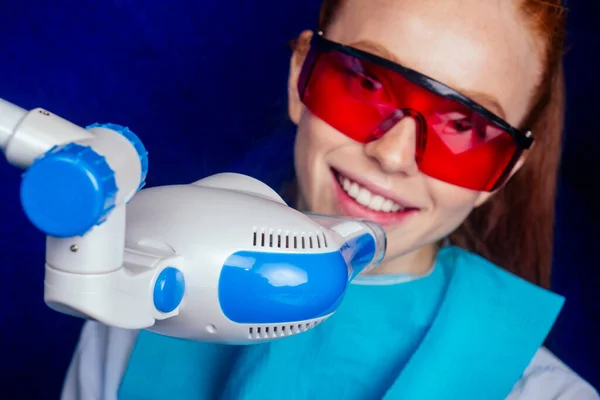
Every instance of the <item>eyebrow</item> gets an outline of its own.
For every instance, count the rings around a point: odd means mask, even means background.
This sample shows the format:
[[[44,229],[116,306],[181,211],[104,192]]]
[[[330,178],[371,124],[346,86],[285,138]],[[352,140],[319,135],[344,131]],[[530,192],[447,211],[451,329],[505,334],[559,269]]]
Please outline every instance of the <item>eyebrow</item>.
[[[403,65],[397,57],[390,51],[384,46],[376,42],[369,40],[361,40],[348,45],[351,47],[365,51],[369,52],[378,56],[389,60],[395,63]]]
[[[454,88],[453,89],[476,102],[501,118],[506,120],[506,114],[499,102],[495,97],[489,94],[473,90]],[[384,46],[376,42],[369,40],[361,40],[348,45],[351,47],[365,51],[376,55],[398,64],[405,66],[405,64],[401,62],[397,56],[390,51]]]
[[[496,98],[486,93],[464,89],[454,89],[458,92],[461,93],[476,102],[501,118],[505,120],[506,118],[506,114],[499,102]]]

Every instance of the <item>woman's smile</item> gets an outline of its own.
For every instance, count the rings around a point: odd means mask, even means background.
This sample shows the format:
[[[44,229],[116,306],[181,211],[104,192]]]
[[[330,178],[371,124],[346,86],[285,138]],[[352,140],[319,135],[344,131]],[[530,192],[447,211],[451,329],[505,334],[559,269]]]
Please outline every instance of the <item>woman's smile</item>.
[[[385,226],[403,223],[422,210],[413,204],[407,201],[389,193],[384,189],[376,186],[366,180],[346,172],[342,172],[336,169],[332,169],[332,183],[335,193],[335,200],[339,209],[344,215],[357,218],[367,219]]]

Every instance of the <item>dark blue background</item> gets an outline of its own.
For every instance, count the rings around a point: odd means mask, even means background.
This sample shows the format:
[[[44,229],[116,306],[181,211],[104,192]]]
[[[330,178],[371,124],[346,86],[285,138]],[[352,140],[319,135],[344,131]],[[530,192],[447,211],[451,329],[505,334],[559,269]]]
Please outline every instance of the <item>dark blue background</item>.
[[[274,163],[271,172],[291,166],[291,155],[274,144],[239,161],[249,149],[279,131],[285,120],[287,75],[289,59],[288,40],[316,23],[319,1],[200,2],[188,0],[169,2],[83,1],[0,2],[0,97],[29,109],[40,105],[78,124],[112,122],[128,125],[142,137],[150,153],[149,186],[190,182],[207,175],[232,169],[257,174],[251,167],[270,158]],[[600,350],[592,321],[600,316],[599,274],[593,246],[598,238],[599,210],[591,203],[598,178],[592,171],[600,171],[596,118],[600,80],[596,75],[600,65],[594,54],[600,47],[597,19],[600,5],[592,2],[571,5],[570,51],[567,57],[569,98],[568,135],[561,185],[557,231],[555,290],[567,295],[568,303],[550,340],[553,350],[594,384],[600,384],[598,366],[591,361],[600,359]],[[82,322],[51,311],[43,303],[44,238],[26,222],[18,200],[20,171],[0,160],[0,239],[0,305],[1,384],[4,391],[18,393],[17,399],[56,399]]]

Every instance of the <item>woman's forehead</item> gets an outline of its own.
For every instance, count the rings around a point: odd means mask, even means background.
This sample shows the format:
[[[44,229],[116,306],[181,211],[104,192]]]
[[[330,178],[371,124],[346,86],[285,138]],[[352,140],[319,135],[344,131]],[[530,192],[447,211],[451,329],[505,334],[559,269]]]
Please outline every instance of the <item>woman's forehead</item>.
[[[535,88],[540,78],[541,62],[533,38],[513,1],[449,0],[346,0],[327,32],[328,38],[389,58],[442,82],[466,94],[476,93],[479,101],[490,108],[499,105],[508,122],[518,125],[524,117]]]

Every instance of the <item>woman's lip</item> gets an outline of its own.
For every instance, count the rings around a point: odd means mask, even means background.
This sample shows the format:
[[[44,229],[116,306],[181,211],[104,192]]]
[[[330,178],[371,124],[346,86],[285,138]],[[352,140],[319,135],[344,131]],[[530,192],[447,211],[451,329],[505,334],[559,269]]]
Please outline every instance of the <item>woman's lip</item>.
[[[372,193],[383,197],[391,200],[406,209],[418,209],[420,208],[407,201],[403,199],[398,197],[392,193],[367,181],[363,180],[355,175],[336,168],[332,168],[333,173],[336,180],[338,179],[337,175],[339,174],[346,177],[352,181],[357,183],[361,186],[366,188]]]
[[[349,217],[359,218],[369,220],[383,226],[397,224],[409,217],[416,214],[420,210],[413,208],[408,208],[402,211],[394,212],[384,212],[372,210],[359,204],[344,191],[336,175],[332,174],[333,183],[338,205],[343,213]]]

